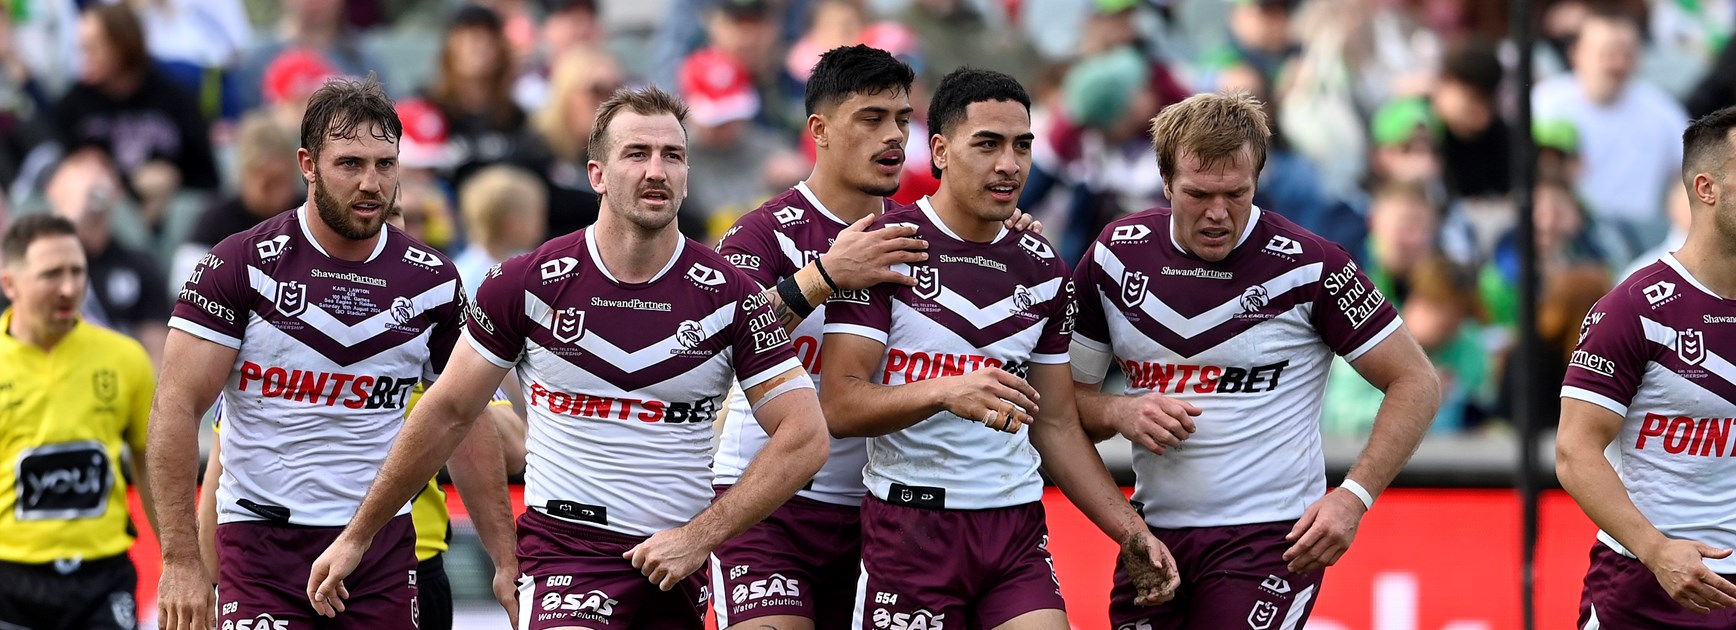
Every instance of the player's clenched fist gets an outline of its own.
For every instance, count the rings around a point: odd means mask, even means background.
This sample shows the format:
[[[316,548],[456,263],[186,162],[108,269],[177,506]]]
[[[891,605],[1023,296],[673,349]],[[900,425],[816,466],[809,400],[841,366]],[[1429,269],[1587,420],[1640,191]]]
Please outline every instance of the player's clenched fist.
[[[1673,599],[1687,609],[1700,613],[1708,613],[1713,610],[1736,607],[1736,586],[1711,570],[1704,562],[1705,558],[1721,559],[1732,555],[1731,549],[1718,549],[1702,543],[1688,540],[1669,540],[1659,546],[1642,561],[1653,573],[1658,582]]]
[[[862,218],[840,233],[829,251],[821,257],[820,264],[842,290],[862,289],[885,283],[915,286],[916,281],[909,276],[892,271],[890,267],[896,264],[921,262],[927,259],[927,254],[923,252],[929,245],[925,240],[910,237],[916,233],[916,228],[908,225],[891,225],[867,232],[868,227],[878,216],[871,214]]]
[[[707,541],[702,534],[685,526],[658,532],[622,555],[627,559],[661,590],[668,591],[675,587],[680,581],[703,567],[715,545]]]
[[[944,405],[946,410],[962,418],[983,423],[990,428],[1016,434],[1020,427],[1031,423],[1032,416],[1038,409],[1038,393],[1022,378],[999,368],[984,368],[959,376],[948,377],[948,397]]]
[[[1118,433],[1139,446],[1159,455],[1164,454],[1167,449],[1176,448],[1196,431],[1194,417],[1201,414],[1201,410],[1192,403],[1154,393],[1138,396],[1124,397],[1117,400],[1110,417]]]

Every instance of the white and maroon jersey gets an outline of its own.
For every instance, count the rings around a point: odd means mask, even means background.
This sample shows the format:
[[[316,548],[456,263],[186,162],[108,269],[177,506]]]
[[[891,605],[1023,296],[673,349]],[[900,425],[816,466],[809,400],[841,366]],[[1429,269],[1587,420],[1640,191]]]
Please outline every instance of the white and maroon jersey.
[[[1048,241],[1036,233],[1001,231],[991,243],[973,243],[960,238],[939,219],[926,197],[913,208],[887,213],[874,226],[913,225],[929,244],[927,261],[893,268],[918,280],[917,287],[885,284],[867,290],[835,293],[828,303],[827,334],[853,334],[885,344],[885,351],[872,381],[890,387],[984,369],[1003,369],[1024,379],[1031,364],[1066,364],[1072,323],[1073,292],[1065,264]],[[989,509],[1041,501],[1040,459],[1025,430],[1011,435],[944,411],[900,431],[868,440],[868,462],[864,475],[868,490],[881,500],[894,500],[943,509]]]
[[[1636,508],[1669,538],[1695,540],[1721,549],[1736,546],[1736,450],[1736,332],[1736,301],[1719,298],[1689,274],[1672,254],[1632,275],[1596,304],[1583,323],[1579,344],[1571,357],[1561,395],[1604,407],[1626,419],[1611,449],[1611,459]],[[1717,573],[1736,573],[1736,558],[1706,559],[1705,563]],[[1633,555],[1605,532],[1598,538],[1620,554]]]
[[[1110,356],[1126,374],[1129,394],[1159,393],[1200,407],[1193,436],[1161,456],[1135,447],[1136,500],[1150,525],[1166,528],[1223,526],[1297,519],[1326,490],[1319,421],[1325,384],[1335,353],[1353,362],[1401,327],[1396,311],[1341,247],[1302,229],[1281,216],[1254,208],[1245,231],[1227,258],[1213,264],[1183,251],[1173,238],[1168,209],[1150,210],[1113,222],[1104,229],[1074,273],[1080,291],[1078,329],[1074,334],[1076,378],[1084,382],[1101,382]],[[1090,366],[1086,357],[1104,357]]]
[[[742,217],[719,243],[718,252],[758,284],[766,289],[793,275],[826,251],[849,224],[830,212],[803,182]],[[726,418],[713,464],[716,485],[734,484],[770,438],[755,419],[739,387],[730,393]],[[861,477],[867,458],[864,438],[858,438],[832,439],[830,454],[824,467],[798,495],[831,504],[858,505],[865,491]],[[825,305],[819,306],[797,326],[792,338],[794,351],[818,388],[819,384]],[[882,213],[906,207],[887,199]]]
[[[688,523],[711,501],[709,461],[714,423],[719,405],[735,378],[747,389],[800,365],[760,289],[721,255],[683,238],[667,266],[648,282],[631,284],[616,280],[604,266],[589,228],[550,241],[531,253],[508,260],[489,272],[472,306],[464,337],[489,361],[503,368],[516,368],[529,416],[525,505],[551,515],[630,535],[645,536]]]
[[[309,232],[310,210],[306,205],[223,240],[203,258],[181,291],[169,325],[199,338],[239,350],[236,362],[221,395],[223,475],[217,493],[219,521],[271,520],[309,526],[346,526],[383,463],[403,423],[405,402],[418,382],[439,376],[460,333],[465,303],[457,272],[447,258],[388,225],[382,230],[378,245],[365,262],[347,261],[329,256]]]

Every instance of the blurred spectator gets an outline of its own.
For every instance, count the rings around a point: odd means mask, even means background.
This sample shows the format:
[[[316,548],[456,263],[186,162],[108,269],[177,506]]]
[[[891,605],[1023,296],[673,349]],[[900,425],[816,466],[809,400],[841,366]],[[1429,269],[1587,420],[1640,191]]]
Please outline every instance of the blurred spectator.
[[[808,166],[784,137],[752,124],[761,104],[746,67],[721,50],[705,49],[691,55],[680,71],[680,93],[689,106],[692,135],[689,145],[689,192],[681,213],[705,221],[702,233],[714,238],[730,227],[740,215],[758,206],[778,191],[793,186],[807,174]]]
[[[776,6],[766,0],[723,0],[706,16],[707,49],[727,55],[738,62],[746,69],[761,102],[754,119],[770,129],[794,131],[803,125],[806,117],[800,86],[783,72],[777,35],[779,13]]]
[[[169,292],[162,268],[153,258],[114,239],[111,230],[111,215],[116,212],[121,190],[118,174],[108,157],[99,149],[85,148],[68,155],[57,168],[47,187],[46,196],[53,211],[73,222],[88,257],[89,299],[84,300],[84,315],[90,321],[133,337],[142,343],[156,365],[161,356],[169,314]]]
[[[1444,179],[1448,195],[1451,199],[1505,196],[1511,187],[1512,164],[1511,129],[1500,115],[1497,100],[1504,71],[1494,47],[1480,38],[1457,46],[1445,58],[1440,77],[1429,94],[1429,103],[1445,128],[1441,150],[1445,170]]]
[[[1365,201],[1353,206],[1348,200],[1328,195],[1321,185],[1318,169],[1310,162],[1290,148],[1276,114],[1279,107],[1263,74],[1251,66],[1236,64],[1219,75],[1218,90],[1225,93],[1246,92],[1260,101],[1268,116],[1268,123],[1273,130],[1265,167],[1261,170],[1253,202],[1261,208],[1279,213],[1318,235],[1341,245],[1357,260],[1364,260],[1364,245],[1368,232],[1367,222],[1361,209]]]
[[[311,49],[292,48],[285,50],[266,67],[261,88],[264,106],[280,125],[299,129],[308,101],[313,93],[329,79],[338,76],[339,72],[323,55]]]
[[[1603,284],[1608,285],[1607,256],[1595,237],[1590,225],[1591,220],[1567,181],[1558,179],[1540,180],[1534,190],[1533,202],[1534,210],[1535,244],[1541,281],[1547,283],[1558,271],[1577,266],[1589,266],[1603,269]],[[1520,270],[1516,227],[1497,242],[1491,258],[1481,271],[1479,279],[1479,291],[1485,304],[1489,306],[1492,322],[1510,330],[1516,325],[1518,316],[1518,288]]]
[[[456,229],[448,183],[439,175],[455,165],[455,156],[450,143],[445,119],[433,105],[422,99],[403,99],[395,104],[403,129],[403,135],[399,138],[400,162],[400,198],[398,202],[405,221],[425,244],[444,250],[455,241]]]
[[[1270,84],[1278,85],[1279,74],[1301,50],[1292,39],[1291,22],[1292,12],[1301,0],[1237,0],[1229,15],[1228,23],[1229,37],[1222,46],[1206,52],[1199,61],[1202,68],[1210,72],[1245,64],[1259,70]]]
[[[209,119],[233,119],[241,113],[241,100],[231,70],[237,66],[253,40],[252,29],[242,0],[125,0],[138,15],[144,30],[149,51],[166,77],[191,94],[200,95],[201,112]]]
[[[471,0],[477,5],[493,11],[500,19],[503,33],[507,42],[513,69],[524,68],[533,58],[538,46],[539,32],[533,12],[530,0]]]
[[[1442,182],[1443,165],[1437,147],[1443,135],[1442,125],[1423,98],[1404,98],[1387,103],[1377,111],[1371,124],[1370,135],[1375,147],[1370,164],[1370,183],[1375,186],[1389,182],[1409,183],[1422,186],[1429,196],[1432,205],[1441,206],[1445,201],[1445,188]]]
[[[238,69],[237,82],[241,90],[241,106],[249,110],[261,103],[260,87],[267,67],[286,49],[303,48],[317,51],[343,75],[363,77],[371,71],[385,80],[385,64],[360,46],[361,41],[345,22],[346,5],[360,4],[343,0],[283,0],[283,13],[273,35],[255,41],[253,48],[246,54]]]
[[[813,7],[811,23],[807,31],[793,43],[785,58],[784,71],[797,82],[805,84],[813,68],[823,53],[838,47],[854,45],[862,42],[868,19],[860,0],[821,0]]]
[[[305,186],[293,156],[299,147],[299,127],[287,127],[266,112],[255,112],[242,119],[238,133],[239,193],[211,206],[202,213],[187,240],[176,249],[169,279],[170,285],[178,287],[194,270],[198,262],[211,248],[229,236],[249,229],[263,221],[296,206],[305,194]]]
[[[1404,283],[1412,288],[1406,300],[1393,299],[1407,328],[1426,352],[1441,379],[1443,401],[1430,431],[1435,434],[1455,434],[1479,425],[1491,401],[1488,358],[1480,344],[1478,323],[1483,310],[1475,292],[1476,275],[1443,257],[1435,256],[1421,260],[1408,273]],[[1383,394],[1360,376],[1343,358],[1336,358],[1329,377],[1322,416],[1324,432],[1349,437],[1365,436],[1371,431]]]
[[[1565,377],[1566,367],[1577,342],[1581,324],[1591,309],[1612,287],[1607,268],[1597,263],[1571,262],[1552,271],[1541,278],[1537,318],[1537,330],[1541,340],[1542,352],[1533,364],[1530,382],[1533,387],[1550,393],[1538,396],[1539,424],[1545,427],[1554,427],[1560,416],[1560,398],[1553,393]],[[1497,400],[1492,416],[1513,418],[1515,389],[1519,384],[1519,372],[1514,369],[1516,353],[1507,353],[1500,371]]]
[[[1736,103],[1736,47],[1726,43],[1717,57],[1715,63],[1688,96],[1685,103],[1687,112],[1691,118],[1699,118],[1722,108]]]
[[[38,114],[51,109],[53,101],[48,95],[43,84],[29,65],[11,15],[0,11],[0,186],[15,181],[23,168],[26,157],[31,150],[52,136],[52,132],[32,123]]]
[[[543,242],[547,208],[547,196],[542,182],[532,174],[516,167],[505,165],[495,165],[481,169],[463,185],[459,192],[459,208],[468,242],[464,250],[452,258],[468,296],[472,298],[490,268],[508,258],[530,251]]]
[[[1579,133],[1573,122],[1566,120],[1534,119],[1532,126],[1532,136],[1537,149],[1537,175],[1539,179],[1564,179],[1575,182],[1583,175],[1584,167],[1579,151]]]
[[[1003,15],[988,16],[979,11],[979,5],[968,0],[914,0],[909,7],[898,19],[915,32],[924,49],[925,67],[919,71],[927,85],[937,85],[945,74],[961,66],[967,65],[1007,73],[1027,85],[1041,60],[1036,51],[1019,30],[1009,27]],[[994,6],[988,2],[980,6]]]
[[[607,43],[595,0],[542,0],[545,11],[541,26],[539,46],[514,85],[513,91],[516,102],[527,111],[539,110],[545,107],[550,97],[551,85],[556,68],[561,59],[576,51],[602,49]]]
[[[1620,283],[1641,269],[1680,249],[1685,243],[1692,216],[1690,200],[1685,186],[1671,186],[1666,211],[1670,224],[1670,230],[1662,242],[1656,247],[1640,254],[1620,273],[1614,279],[1614,283]]]
[[[1596,218],[1615,226],[1625,238],[1628,253],[1649,249],[1661,240],[1667,228],[1659,213],[1666,187],[1678,178],[1682,153],[1680,136],[1688,118],[1683,108],[1656,86],[1633,77],[1639,43],[1640,28],[1629,15],[1602,8],[1586,16],[1571,48],[1572,74],[1544,80],[1531,92],[1536,119],[1562,118],[1575,123],[1585,170],[1575,183]]]
[[[136,17],[125,5],[93,5],[82,14],[79,25],[81,46],[86,64],[78,82],[57,104],[53,118],[63,145],[69,152],[86,143],[102,147],[114,160],[126,186],[139,200],[148,224],[157,226],[169,197],[182,187],[212,190],[219,185],[208,128],[193,100],[154,69],[145,50],[144,34]]]
[[[1389,182],[1381,186],[1374,194],[1369,211],[1369,234],[1365,272],[1377,289],[1396,303],[1404,303],[1411,291],[1410,279],[1421,262],[1437,255],[1436,240],[1439,223],[1439,213],[1430,201],[1421,185],[1414,182]]]
[[[552,79],[550,99],[532,120],[532,125],[551,150],[552,158],[547,175],[549,194],[546,233],[548,238],[558,237],[590,225],[598,216],[600,199],[591,186],[586,165],[589,159],[587,145],[598,107],[623,85],[624,81],[620,68],[611,55],[600,49],[582,49],[569,52],[557,61]]]
[[[445,119],[455,163],[451,171],[453,187],[461,187],[471,173],[490,164],[506,162],[537,172],[544,171],[549,160],[546,148],[530,129],[527,115],[512,98],[512,86],[516,75],[510,46],[500,17],[488,8],[473,5],[460,8],[447,29],[437,75],[427,92],[428,101],[437,107]]]
[[[1147,127],[1159,108],[1150,88],[1149,64],[1140,54],[1127,46],[1080,61],[1067,71],[1061,83],[1058,102],[1061,112],[1048,111],[1035,133],[1039,136],[1033,149],[1032,174],[1021,196],[1021,207],[1041,206],[1044,199],[1058,190],[1065,199],[1066,232],[1058,241],[1063,256],[1075,261],[1106,224],[1122,215],[1151,207],[1161,201],[1163,182],[1151,149]]]

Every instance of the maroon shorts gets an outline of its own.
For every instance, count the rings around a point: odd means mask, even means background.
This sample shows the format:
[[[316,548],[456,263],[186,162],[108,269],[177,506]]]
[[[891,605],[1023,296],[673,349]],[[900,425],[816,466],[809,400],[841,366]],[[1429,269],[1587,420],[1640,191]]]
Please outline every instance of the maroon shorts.
[[[376,536],[354,572],[343,581],[351,597],[344,601],[345,610],[332,619],[319,618],[307,600],[306,589],[313,563],[341,533],[341,527],[304,527],[261,521],[234,522],[219,525],[215,534],[219,560],[218,596],[219,628],[245,627],[274,630],[282,628],[354,628],[370,630],[414,630],[417,626],[415,534],[410,515],[393,517]]]
[[[816,630],[850,629],[860,563],[861,508],[835,504],[794,496],[764,520],[719,546],[712,555],[713,606],[720,629],[761,617],[785,615],[814,619]],[[720,497],[729,486],[716,486]]]
[[[556,518],[528,509],[518,521],[518,555],[520,563],[519,597],[521,630],[540,630],[577,627],[597,629],[702,630],[708,593],[704,567],[679,582],[672,591],[662,591],[622,556],[646,538],[613,532]]]
[[[1282,555],[1293,544],[1284,539],[1294,525],[1294,521],[1233,526],[1172,529],[1152,528],[1152,533],[1170,549],[1182,578],[1175,599],[1160,606],[1143,607],[1133,604],[1137,592],[1124,567],[1118,562],[1111,595],[1110,620],[1116,630],[1138,630],[1248,628],[1252,630],[1293,630],[1305,626],[1318,592],[1325,570],[1301,574],[1290,572]]]
[[[1620,554],[1601,542],[1594,542],[1584,586],[1577,628],[1612,630],[1636,628],[1681,630],[1716,629],[1727,630],[1736,627],[1736,610],[1727,609],[1701,614],[1689,611],[1670,597],[1657,581],[1652,572],[1637,560]],[[1723,575],[1726,580],[1736,580],[1736,575]]]
[[[987,510],[936,510],[893,504],[868,496],[862,506],[862,567],[855,608],[863,628],[966,627],[993,628],[1023,614],[1044,609],[1065,610],[1048,545],[1048,532],[1041,502]]]

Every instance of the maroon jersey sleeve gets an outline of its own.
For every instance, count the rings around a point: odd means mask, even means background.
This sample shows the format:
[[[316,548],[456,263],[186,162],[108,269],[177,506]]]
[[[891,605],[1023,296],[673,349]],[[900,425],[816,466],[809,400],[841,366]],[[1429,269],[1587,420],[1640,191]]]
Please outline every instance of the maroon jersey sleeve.
[[[454,294],[449,302],[430,313],[433,323],[428,343],[430,353],[428,364],[424,369],[423,380],[433,383],[445,369],[453,349],[463,330],[468,306],[461,280],[457,280],[454,272],[455,280],[452,285]]]
[[[883,344],[887,343],[891,326],[891,305],[894,293],[900,286],[893,284],[881,284],[867,289],[839,291],[834,293],[826,303],[826,314],[824,332],[828,334],[840,333],[860,336],[875,340]]]
[[[739,310],[728,332],[732,347],[732,360],[738,381],[744,390],[754,387],[786,371],[800,367],[787,332],[772,313],[769,299],[743,274],[734,272],[730,289],[734,294]]]
[[[535,322],[530,319],[538,314],[529,312],[526,303],[527,279],[530,270],[536,268],[528,254],[510,259],[492,268],[486,275],[467,311],[465,330],[472,346],[494,365],[504,368],[511,368],[523,353],[526,341]],[[552,317],[553,313],[540,313],[545,317]]]
[[[1069,276],[1066,265],[1057,258],[1054,263],[1052,278],[1060,279],[1060,286],[1055,295],[1045,302],[1042,307],[1046,317],[1043,330],[1032,353],[1032,362],[1042,364],[1069,364],[1069,351],[1077,313],[1075,283]]]
[[[1101,284],[1101,271],[1095,259],[1097,249],[1105,246],[1100,242],[1091,245],[1073,272],[1075,310],[1073,338],[1097,350],[1108,351],[1110,337],[1106,315],[1101,297],[1104,293],[1112,293],[1115,288]]]
[[[1565,375],[1561,396],[1593,403],[1625,416],[1637,392],[1649,359],[1644,328],[1625,287],[1605,296],[1596,304],[1583,321],[1578,345],[1572,355]]]
[[[717,250],[730,263],[745,274],[762,288],[769,288],[781,279],[790,276],[795,272],[777,242],[775,231],[776,225],[766,212],[756,210],[743,215],[719,242]]]
[[[1399,328],[1398,312],[1350,257],[1343,248],[1335,244],[1327,244],[1323,264],[1321,287],[1314,305],[1314,324],[1325,343],[1337,354],[1353,362]]]
[[[238,234],[225,239],[202,258],[178,295],[169,326],[203,339],[239,350],[251,310],[252,289],[248,273],[249,251],[243,235]]]

